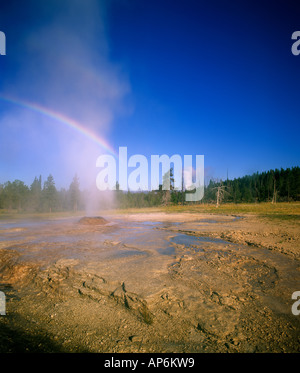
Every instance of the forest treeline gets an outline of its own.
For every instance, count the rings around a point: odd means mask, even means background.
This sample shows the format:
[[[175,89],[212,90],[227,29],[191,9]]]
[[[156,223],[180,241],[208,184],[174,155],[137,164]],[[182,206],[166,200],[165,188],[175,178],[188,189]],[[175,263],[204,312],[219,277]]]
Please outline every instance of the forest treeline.
[[[249,203],[291,201],[300,201],[300,167],[294,167],[280,170],[277,169],[242,177],[232,180],[212,180],[206,185],[203,199],[199,203],[213,203],[220,204],[225,202],[240,203]],[[57,190],[53,176],[49,175],[43,184],[41,176],[35,178],[30,186],[25,185],[23,181],[17,180],[12,182],[8,181],[0,185],[0,209],[24,211],[46,212],[59,211],[70,211],[85,210],[91,193],[87,191],[80,190],[80,181],[76,174],[68,188]],[[99,191],[93,193],[93,209],[110,208],[149,207],[170,204],[186,204],[195,202],[185,202],[185,191],[174,190],[174,180],[171,168],[170,173],[170,191],[164,191],[160,185],[159,190],[147,192],[140,192],[120,191],[117,184],[117,190],[103,193]]]

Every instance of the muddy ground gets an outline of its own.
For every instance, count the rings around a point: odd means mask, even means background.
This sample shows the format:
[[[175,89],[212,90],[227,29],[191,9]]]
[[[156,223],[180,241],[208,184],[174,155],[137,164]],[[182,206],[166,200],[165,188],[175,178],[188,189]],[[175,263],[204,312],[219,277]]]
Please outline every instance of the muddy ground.
[[[187,213],[175,214],[153,213],[104,216],[106,220],[99,224],[79,224],[79,218],[45,221],[2,221],[0,225],[0,290],[6,294],[6,316],[0,316],[0,352],[253,352],[300,352],[300,317],[292,314],[292,293],[300,290],[300,228],[296,222],[272,221],[254,216],[243,217]]]

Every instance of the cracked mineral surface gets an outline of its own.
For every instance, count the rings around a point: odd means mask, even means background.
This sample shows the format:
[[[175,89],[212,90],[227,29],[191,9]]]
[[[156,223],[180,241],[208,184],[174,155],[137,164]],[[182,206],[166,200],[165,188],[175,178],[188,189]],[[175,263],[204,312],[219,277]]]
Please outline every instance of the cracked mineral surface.
[[[300,252],[299,225],[288,222],[274,223],[255,216],[243,217],[189,213],[175,214],[154,213],[142,214],[115,215],[93,218],[77,218],[34,222],[0,221],[0,290],[6,294],[6,316],[0,316],[0,348],[2,352],[30,351],[35,352],[300,352],[300,318],[291,312],[293,292],[300,290],[299,256]]]

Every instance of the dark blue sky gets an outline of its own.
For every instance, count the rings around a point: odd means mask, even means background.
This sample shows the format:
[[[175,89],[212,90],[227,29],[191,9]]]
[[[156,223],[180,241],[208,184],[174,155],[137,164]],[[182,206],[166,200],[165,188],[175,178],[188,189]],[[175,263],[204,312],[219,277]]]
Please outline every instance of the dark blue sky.
[[[42,1],[0,1],[0,30],[5,32],[7,40],[7,56],[0,56],[0,96],[7,95],[21,101],[29,101],[65,115],[85,125],[103,137],[117,150],[119,146],[127,146],[129,155],[142,154],[150,158],[150,154],[204,154],[206,178],[226,178],[227,173],[232,178],[270,169],[299,166],[300,154],[299,140],[300,136],[299,98],[300,76],[300,56],[291,54],[291,34],[300,28],[300,4],[296,1],[233,1],[119,0],[95,1],[46,0]],[[94,173],[97,149],[87,156],[83,147],[89,148],[88,139],[82,141],[62,126],[52,123],[54,120],[4,101],[0,101],[0,182],[19,178],[30,184],[36,175],[42,174],[44,178],[51,172],[59,186],[68,186],[73,175],[83,167]],[[62,150],[68,148],[68,157]]]

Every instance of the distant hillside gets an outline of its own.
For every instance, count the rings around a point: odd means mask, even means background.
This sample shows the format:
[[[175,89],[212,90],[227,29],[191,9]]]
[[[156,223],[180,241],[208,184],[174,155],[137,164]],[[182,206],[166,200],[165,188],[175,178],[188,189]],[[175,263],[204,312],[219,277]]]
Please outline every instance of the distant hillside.
[[[211,180],[205,191],[203,202],[216,201],[217,191],[221,192],[223,202],[233,202],[237,203],[242,202],[264,202],[271,201],[275,202],[284,201],[300,201],[300,167],[295,167],[280,170],[276,169],[260,173],[256,173],[232,180],[221,181],[215,181]]]

